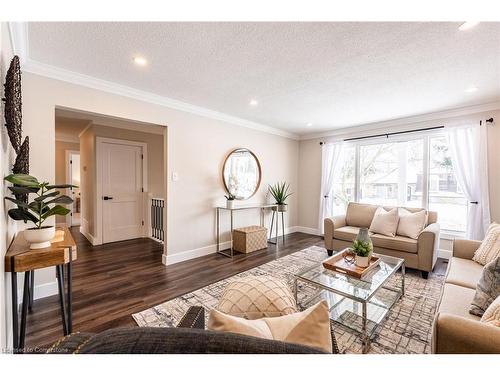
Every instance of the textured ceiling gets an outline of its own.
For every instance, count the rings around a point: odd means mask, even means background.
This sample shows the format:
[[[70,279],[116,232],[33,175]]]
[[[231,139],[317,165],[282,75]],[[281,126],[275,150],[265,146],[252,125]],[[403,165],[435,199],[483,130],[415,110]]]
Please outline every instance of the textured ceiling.
[[[29,23],[28,35],[30,59],[135,88],[299,134],[322,131],[500,100],[500,23],[481,23],[471,30],[458,31],[459,23]],[[135,66],[131,61],[135,55],[145,56],[150,63],[144,67]],[[463,92],[472,84],[480,89],[473,93]],[[254,108],[248,105],[251,98],[256,98],[260,104]]]

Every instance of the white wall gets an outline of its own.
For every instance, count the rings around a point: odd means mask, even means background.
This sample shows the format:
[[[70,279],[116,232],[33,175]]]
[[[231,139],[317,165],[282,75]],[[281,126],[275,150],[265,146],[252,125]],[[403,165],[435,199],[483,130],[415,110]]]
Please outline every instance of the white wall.
[[[10,195],[8,190],[2,182],[2,187],[0,191],[0,270],[1,274],[0,281],[0,348],[5,348],[12,338],[12,332],[11,327],[12,323],[11,306],[11,292],[10,273],[4,273],[4,256],[7,249],[17,228],[16,223],[8,218],[7,211],[11,205],[4,201],[4,195]],[[4,105],[2,101],[2,110],[0,124],[0,135],[1,139],[0,158],[0,178],[11,173],[10,169],[15,159],[15,153],[10,143],[5,126],[4,119]],[[3,85],[8,67],[13,56],[7,24],[3,22],[0,25],[0,65],[1,97],[4,98]]]
[[[248,203],[260,203],[266,199],[267,184],[282,180],[290,182],[292,190],[297,192],[298,156],[298,141],[259,131],[133,99],[28,73],[23,73],[23,116],[25,133],[35,140],[31,145],[31,173],[44,180],[52,181],[55,177],[54,123],[56,106],[64,107],[142,122],[168,126],[168,178],[174,170],[180,176],[178,181],[168,183],[168,228],[166,252],[170,262],[178,261],[190,256],[196,256],[215,251],[215,221],[214,206],[225,203],[223,186],[220,179],[223,160],[231,148],[248,147],[258,156],[263,169],[262,183],[258,192]],[[290,211],[287,217],[287,227],[296,226],[298,218],[297,193],[290,198]],[[36,281],[41,283],[54,281],[53,271],[40,271]],[[250,222],[250,218],[237,220],[237,226]],[[257,221],[257,212],[251,216]]]
[[[299,222],[299,226],[313,229],[317,231],[319,216],[319,201],[321,177],[321,148],[318,142],[336,138],[332,136],[299,141],[299,150]],[[488,148],[490,205],[492,221],[500,221],[500,180],[500,155],[497,148],[500,143],[500,109],[476,114],[415,123],[410,125],[412,129],[467,122],[477,122],[481,119],[492,117],[496,120],[496,125],[488,125]],[[395,131],[403,129],[408,130],[408,125],[403,124],[393,128],[385,128],[371,131],[351,129],[348,133],[344,130],[337,138],[338,139]],[[449,241],[443,241],[441,248],[451,250]]]

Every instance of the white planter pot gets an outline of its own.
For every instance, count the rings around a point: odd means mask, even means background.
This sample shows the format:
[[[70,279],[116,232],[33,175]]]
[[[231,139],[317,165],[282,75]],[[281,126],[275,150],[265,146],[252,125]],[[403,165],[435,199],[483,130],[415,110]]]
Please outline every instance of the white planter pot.
[[[227,199],[226,204],[227,209],[233,209],[234,207],[234,200],[228,200]]]
[[[357,255],[356,254],[355,261],[356,266],[364,268],[368,267],[368,264],[369,266],[371,256],[366,257],[362,257]]]
[[[49,227],[44,227],[40,229],[37,228],[27,229],[23,231],[23,235],[25,239],[30,245],[30,249],[38,249],[43,248],[50,247],[51,243],[50,242],[55,236],[55,229],[54,225]]]

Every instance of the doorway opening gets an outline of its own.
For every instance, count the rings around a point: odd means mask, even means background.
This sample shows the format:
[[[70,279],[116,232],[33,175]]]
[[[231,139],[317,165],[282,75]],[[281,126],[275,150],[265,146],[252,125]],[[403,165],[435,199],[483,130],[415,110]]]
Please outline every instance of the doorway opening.
[[[161,216],[162,232],[166,234],[166,169],[167,127],[117,118],[69,109],[56,108],[55,113],[56,153],[56,183],[64,184],[69,183],[79,187],[64,192],[73,198],[72,214],[58,219],[56,224],[78,227],[80,232],[94,245],[147,237],[159,242],[164,242],[164,237],[155,236],[158,216],[157,201],[163,202]]]

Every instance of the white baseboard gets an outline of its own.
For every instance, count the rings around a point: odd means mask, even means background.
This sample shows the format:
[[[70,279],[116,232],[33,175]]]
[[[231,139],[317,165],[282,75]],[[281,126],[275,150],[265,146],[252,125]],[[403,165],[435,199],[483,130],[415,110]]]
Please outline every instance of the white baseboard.
[[[452,252],[451,250],[439,249],[438,252],[438,257],[441,258],[448,259],[448,260],[452,258]]]
[[[314,235],[321,235],[321,234],[317,228],[313,228],[300,226],[297,226],[292,228],[296,229],[292,232],[289,233],[298,232]]]
[[[216,243],[208,246],[203,247],[169,255],[162,255],[162,263],[165,265],[170,265],[184,261],[215,253],[216,251]],[[285,234],[300,232],[309,234],[318,235],[319,230],[312,228],[297,226],[285,228]],[[221,243],[221,249],[230,249],[230,241],[226,241],[228,242]]]
[[[39,299],[58,294],[58,290],[57,281],[52,281],[54,282],[51,282],[39,285],[35,285],[34,290],[34,300],[35,300]],[[22,288],[18,288],[18,305],[22,304],[23,296],[23,288],[21,287]],[[36,272],[35,274],[35,281],[36,279]]]
[[[196,258],[214,253],[216,252],[216,244],[203,247],[182,252],[174,254],[168,255],[163,254],[162,259],[162,264],[169,265]],[[222,250],[230,248],[230,241],[220,243],[220,247]]]
[[[98,245],[98,243],[96,239],[91,234],[86,231],[83,225],[81,226],[80,227],[80,233],[85,237],[86,237],[89,242],[94,246]]]

